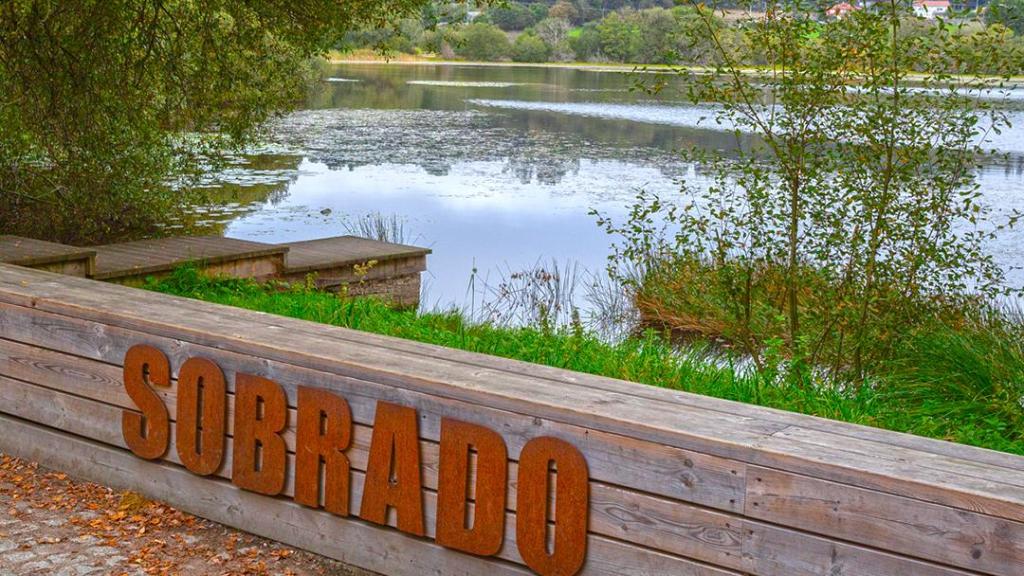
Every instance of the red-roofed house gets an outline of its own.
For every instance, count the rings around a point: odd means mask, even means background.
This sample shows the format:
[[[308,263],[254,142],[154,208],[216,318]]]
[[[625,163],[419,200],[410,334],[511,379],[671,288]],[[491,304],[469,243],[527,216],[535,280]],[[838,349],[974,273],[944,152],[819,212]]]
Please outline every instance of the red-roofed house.
[[[848,14],[860,9],[858,7],[846,2],[842,2],[834,5],[825,11],[826,16],[833,18],[842,18]]]
[[[947,14],[950,9],[950,4],[949,0],[914,0],[913,5],[914,12],[918,16],[931,19]]]

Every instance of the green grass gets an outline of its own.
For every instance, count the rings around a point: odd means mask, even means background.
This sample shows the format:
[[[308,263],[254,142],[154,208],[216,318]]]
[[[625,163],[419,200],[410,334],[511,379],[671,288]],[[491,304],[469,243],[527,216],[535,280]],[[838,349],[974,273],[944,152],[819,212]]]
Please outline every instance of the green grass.
[[[394,309],[374,299],[349,299],[299,286],[268,286],[249,281],[209,278],[192,268],[184,268],[161,280],[147,282],[147,289],[296,318],[626,380],[963,443],[1024,455],[1024,410],[1019,403],[1024,392],[1024,338],[1008,323],[995,330],[990,319],[979,320],[977,325],[934,331],[910,339],[899,360],[872,384],[843,388],[741,371],[699,347],[681,353],[653,332],[617,343],[608,343],[580,329],[555,331],[532,328],[507,328],[468,323],[458,312],[428,313]]]

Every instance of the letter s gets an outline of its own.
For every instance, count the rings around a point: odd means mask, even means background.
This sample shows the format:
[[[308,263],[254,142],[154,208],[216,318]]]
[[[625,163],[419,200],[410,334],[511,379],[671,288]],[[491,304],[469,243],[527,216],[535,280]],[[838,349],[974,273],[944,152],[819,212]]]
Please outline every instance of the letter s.
[[[167,409],[160,397],[148,384],[164,387],[170,387],[170,367],[168,358],[159,350],[149,345],[135,345],[127,351],[124,362],[124,382],[125,390],[141,413],[125,409],[122,414],[122,431],[125,442],[133,453],[141,458],[153,460],[161,457],[166,453],[169,443],[170,421]]]

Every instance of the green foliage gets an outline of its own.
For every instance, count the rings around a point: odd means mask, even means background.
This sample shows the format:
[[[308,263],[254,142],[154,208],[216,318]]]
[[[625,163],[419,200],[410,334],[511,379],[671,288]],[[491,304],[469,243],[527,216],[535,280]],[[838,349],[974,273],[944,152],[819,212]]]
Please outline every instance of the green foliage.
[[[601,53],[613,61],[649,64],[655,63],[664,64],[683,63],[693,65],[711,64],[720,60],[717,50],[706,30],[707,25],[713,26],[728,55],[738,57],[743,51],[743,34],[740,29],[730,28],[705,8],[678,7],[671,10],[653,8],[637,11],[628,10],[611,14],[600,21],[594,28]],[[596,53],[592,46],[592,38],[578,40],[573,46],[579,56]]]
[[[511,45],[506,34],[501,29],[494,25],[485,23],[472,23],[461,29],[455,48],[456,55],[469,60],[490,61],[506,60],[511,52]]]
[[[507,3],[509,4],[500,5],[489,8],[485,13],[491,23],[506,31],[518,31],[527,29],[537,23],[543,16],[538,17],[536,13],[524,4],[516,3]]]
[[[1024,325],[1019,311],[1011,314],[984,311],[969,316],[951,328],[935,330],[918,330],[903,342],[887,372],[881,392],[902,406],[909,416],[924,422],[947,419],[959,421],[974,434],[982,436],[995,432],[1020,438],[1024,432]]]
[[[998,24],[1006,27],[1018,35],[1024,35],[1024,0],[992,0],[985,9],[984,21],[989,25]]]
[[[600,39],[601,52],[609,58],[615,61],[626,62],[632,62],[641,49],[643,42],[643,32],[632,13],[621,14],[613,13],[600,21],[597,26]]]
[[[760,366],[766,366],[773,343],[781,342],[790,367],[798,372],[823,371],[831,378],[858,381],[892,358],[902,339],[930,321],[957,322],[977,303],[1006,293],[1001,272],[984,248],[1004,227],[1015,224],[1020,215],[997,221],[982,201],[975,174],[985,150],[984,135],[1007,125],[1003,109],[977,95],[991,87],[990,73],[1006,77],[1023,69],[1019,53],[1003,50],[940,22],[920,22],[912,35],[899,32],[909,18],[898,1],[824,24],[788,5],[744,27],[751,44],[765,47],[766,67],[742,70],[719,39],[721,28],[708,18],[701,33],[718,47],[721,63],[705,74],[686,73],[686,98],[708,107],[713,121],[747,137],[732,155],[693,151],[690,156],[711,184],[685,185],[679,197],[670,200],[642,193],[627,222],[619,226],[601,219],[607,230],[624,238],[615,257],[628,259],[647,272],[636,282],[638,298],[649,319],[683,333],[720,337],[743,349]],[[952,77],[950,70],[972,75]]]
[[[393,309],[374,299],[348,299],[300,286],[262,285],[243,280],[211,279],[193,268],[183,268],[159,281],[150,281],[146,288],[167,293],[413,340],[723,398],[1024,454],[1024,426],[1020,425],[1022,410],[1012,390],[1020,390],[1024,368],[1020,323],[978,321],[974,330],[954,332],[949,326],[935,325],[919,333],[921,337],[902,364],[894,364],[889,375],[875,381],[875,386],[841,388],[811,385],[798,378],[786,378],[767,370],[760,373],[741,371],[706,347],[694,346],[681,351],[652,331],[611,344],[579,329],[553,330],[536,327],[506,328],[468,322],[458,312],[420,313]],[[930,345],[931,341],[958,337],[959,347],[970,351],[966,356],[984,364],[977,372],[970,363],[957,367],[964,354],[943,358],[952,347]],[[977,388],[978,375],[993,374],[998,386]],[[990,397],[986,396],[1001,385],[1008,389]],[[907,371],[903,366],[922,366],[923,371]],[[941,360],[931,369],[928,359]],[[949,366],[951,378],[941,378]],[[952,389],[965,391],[946,396]]]
[[[586,61],[599,60],[604,57],[601,51],[601,37],[600,32],[595,24],[589,23],[581,28],[577,34],[570,34],[569,41],[570,48],[572,49],[576,60],[581,61]]]
[[[117,2],[96,1],[13,0],[0,7],[0,188],[0,229],[7,232],[71,242],[88,242],[150,234],[190,197],[185,184],[220,152],[243,141],[270,115],[295,103],[305,94],[308,58],[337,43],[346,30],[373,26],[418,9],[421,0],[378,0],[367,3],[341,3],[330,0],[310,0],[298,11],[291,4],[254,0],[196,2],[192,0]]]
[[[545,62],[549,59],[551,50],[545,42],[533,33],[528,32],[519,35],[516,39],[511,51],[512,60],[516,62]]]

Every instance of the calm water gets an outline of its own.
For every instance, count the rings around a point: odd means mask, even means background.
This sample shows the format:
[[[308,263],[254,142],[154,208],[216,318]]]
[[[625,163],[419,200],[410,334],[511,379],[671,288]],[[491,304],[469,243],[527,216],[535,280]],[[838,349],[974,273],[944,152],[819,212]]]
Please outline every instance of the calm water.
[[[573,261],[592,271],[604,268],[611,241],[588,214],[591,209],[621,217],[639,188],[666,193],[677,190],[679,178],[700,179],[691,166],[681,163],[676,151],[696,145],[729,150],[747,143],[708,125],[709,110],[629,90],[631,79],[622,73],[535,68],[417,65],[344,65],[329,67],[326,80],[310,97],[307,109],[278,120],[271,130],[266,149],[211,179],[222,202],[197,215],[198,224],[232,237],[266,241],[291,241],[347,233],[346,223],[372,212],[403,217],[409,241],[434,248],[426,278],[426,305],[465,305],[472,270],[491,283],[505,271],[529,268],[541,260]],[[1012,112],[1017,122],[992,144],[1012,154],[1010,161],[988,166],[979,174],[989,203],[1001,213],[1024,206],[1024,113]],[[1015,284],[1024,284],[1024,234],[1013,232],[991,247]]]

